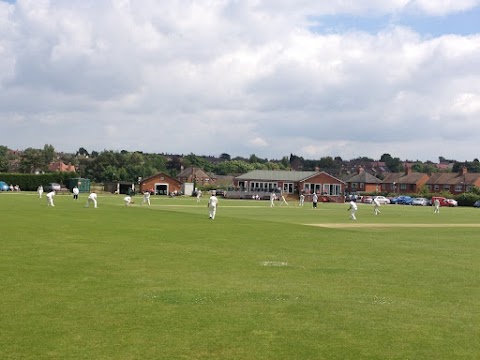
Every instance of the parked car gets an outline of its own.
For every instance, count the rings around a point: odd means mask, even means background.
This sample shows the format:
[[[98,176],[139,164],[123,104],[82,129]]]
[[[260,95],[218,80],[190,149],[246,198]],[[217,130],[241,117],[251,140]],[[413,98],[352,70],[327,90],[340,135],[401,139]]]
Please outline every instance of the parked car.
[[[480,208],[480,200],[477,200],[473,205],[473,207]]]
[[[411,205],[418,206],[427,206],[429,202],[429,200],[425,198],[413,198]]]
[[[50,183],[44,186],[43,187],[45,192],[56,191],[60,191],[61,189],[61,185],[57,183]]]
[[[390,199],[387,198],[383,196],[375,196],[374,199],[375,199],[382,205],[386,204],[390,204]]]
[[[431,201],[432,203],[433,204],[436,199],[438,199],[440,203],[440,206],[444,206],[453,207],[458,206],[458,202],[456,200],[452,199],[448,199],[444,197],[432,197]]]
[[[404,196],[402,195],[392,199],[391,202],[393,204],[407,205],[411,205],[413,198],[409,196]]]
[[[360,201],[363,203],[371,204],[373,202],[373,198],[370,196],[363,196],[362,200]]]
[[[0,181],[0,191],[7,191],[9,190],[9,186],[6,182],[2,181]]]
[[[217,189],[212,191],[214,192],[216,196],[221,196],[221,197],[225,196],[226,191],[222,189]]]
[[[454,207],[458,206],[458,202],[454,199],[446,199],[446,202],[449,204],[446,206]]]

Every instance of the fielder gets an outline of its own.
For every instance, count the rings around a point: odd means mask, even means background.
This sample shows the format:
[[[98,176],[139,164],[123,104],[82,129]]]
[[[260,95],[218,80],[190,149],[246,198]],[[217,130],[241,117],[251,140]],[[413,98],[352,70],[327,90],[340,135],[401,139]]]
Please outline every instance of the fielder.
[[[143,195],[143,200],[142,204],[147,203],[149,205],[151,205],[150,198],[151,195],[149,191],[145,191]]]
[[[218,199],[215,195],[213,193],[209,199],[207,207],[208,207],[209,211],[209,218],[213,220],[214,219],[215,219],[217,207],[218,205]]]
[[[197,203],[200,203],[201,198],[202,194],[202,191],[199,189],[198,188],[196,195],[196,199]]]
[[[87,203],[86,203],[85,207],[89,207],[90,203],[93,203],[95,209],[96,207],[97,209],[97,195],[94,191],[90,193],[87,199]]]
[[[440,201],[437,199],[435,199],[433,204],[434,206],[434,214],[438,214],[440,209]]]
[[[42,199],[42,195],[44,191],[44,190],[42,185],[40,185],[37,189],[37,191],[40,199],[41,197]]]
[[[373,199],[372,203],[374,208],[374,214],[377,215],[381,213],[379,209],[380,205],[380,203],[377,198]]]
[[[124,198],[125,206],[130,206],[133,202],[132,198],[131,196],[127,196]]]
[[[304,194],[300,194],[299,201],[299,206],[303,206],[304,204],[305,197]]]
[[[358,208],[357,207],[356,203],[352,200],[349,204],[349,209],[348,207],[347,211],[350,211],[350,219],[352,220],[356,220],[356,218],[355,214]]]
[[[53,199],[56,194],[55,191],[50,191],[52,192],[47,193],[46,197],[47,201],[47,206],[51,206],[53,207],[55,206],[54,203]]]
[[[274,202],[276,198],[276,195],[273,191],[270,195],[270,207],[274,207],[275,206]]]

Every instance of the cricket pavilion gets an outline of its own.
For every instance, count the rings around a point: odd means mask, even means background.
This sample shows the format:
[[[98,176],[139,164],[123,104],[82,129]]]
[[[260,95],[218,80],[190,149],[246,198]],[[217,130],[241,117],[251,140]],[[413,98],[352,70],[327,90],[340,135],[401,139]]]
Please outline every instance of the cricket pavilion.
[[[343,203],[346,183],[339,179],[325,172],[313,171],[292,171],[270,170],[254,170],[242,175],[238,176],[233,179],[233,185],[236,190],[228,192],[228,198],[248,198],[258,195],[262,198],[268,197],[271,192],[276,192],[290,198],[298,198],[300,194],[305,194],[305,201],[311,201],[314,192],[319,196],[319,201]]]

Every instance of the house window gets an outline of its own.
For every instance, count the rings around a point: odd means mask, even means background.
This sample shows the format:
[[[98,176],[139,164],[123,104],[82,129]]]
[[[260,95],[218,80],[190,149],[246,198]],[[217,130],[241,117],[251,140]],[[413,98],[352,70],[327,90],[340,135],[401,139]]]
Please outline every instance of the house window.
[[[434,185],[434,190],[437,191],[440,189],[439,185]]]
[[[291,194],[294,192],[294,184],[292,183],[284,183],[283,186],[283,192],[285,192]]]
[[[406,190],[407,188],[407,184],[400,184],[400,189],[402,190]]]
[[[432,186],[430,185],[426,185],[426,187],[430,192],[432,188]]]
[[[449,191],[450,190],[450,186],[448,185],[444,185],[443,188],[445,191]]]
[[[352,183],[351,185],[352,189],[357,189],[358,184],[356,183]]]
[[[360,183],[360,189],[364,189],[364,183]]]
[[[304,191],[307,193],[313,194],[315,191],[315,193],[319,193],[321,190],[321,184],[317,184],[305,183],[304,186]]]
[[[250,191],[273,191],[277,189],[277,183],[265,182],[250,182]]]
[[[462,192],[463,190],[463,185],[459,184],[461,185],[455,185],[455,192]]]
[[[323,194],[327,195],[336,196],[340,195],[341,193],[341,185],[337,184],[324,184],[323,187]]]

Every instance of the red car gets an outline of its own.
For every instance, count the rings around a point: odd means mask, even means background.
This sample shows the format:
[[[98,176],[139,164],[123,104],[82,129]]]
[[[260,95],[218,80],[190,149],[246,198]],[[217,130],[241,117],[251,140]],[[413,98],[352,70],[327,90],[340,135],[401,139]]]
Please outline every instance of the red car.
[[[456,200],[452,199],[448,199],[444,197],[432,197],[431,201],[433,206],[435,200],[438,199],[440,203],[440,206],[444,206],[453,207],[458,206],[458,204]]]

